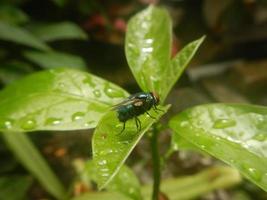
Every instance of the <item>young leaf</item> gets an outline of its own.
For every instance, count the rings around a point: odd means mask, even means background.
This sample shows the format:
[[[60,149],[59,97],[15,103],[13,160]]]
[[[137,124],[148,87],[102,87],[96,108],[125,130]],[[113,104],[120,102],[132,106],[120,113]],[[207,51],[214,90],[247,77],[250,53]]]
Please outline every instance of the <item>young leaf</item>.
[[[164,111],[158,111],[157,113],[151,109],[150,114],[157,119],[153,119],[145,114],[139,117],[141,122],[142,126],[140,131],[138,131],[136,125],[133,120],[127,121],[125,130],[121,133],[123,127],[123,123],[118,120],[117,115],[115,111],[108,112],[100,121],[94,133],[92,141],[93,156],[93,160],[95,164],[97,181],[99,188],[101,189],[107,186],[117,173],[135,146],[144,134],[152,125],[155,122],[168,110],[169,106],[159,107]]]
[[[80,27],[75,24],[71,22],[60,22],[60,23],[37,25],[31,28],[32,31],[34,35],[35,35],[42,40],[48,42],[57,40],[72,39],[80,39],[84,40],[87,39],[87,35]]]
[[[138,200],[142,199],[141,195],[140,184],[137,178],[134,173],[131,169],[124,165],[123,165],[116,176],[114,178],[107,187],[107,190],[110,191],[119,192],[127,196],[133,200]],[[85,170],[84,170],[88,178],[86,179],[90,179],[94,181],[97,181],[97,168],[95,167],[95,163],[89,160],[86,164]]]
[[[0,130],[5,131],[23,131],[46,130],[63,130],[86,129],[95,127],[98,121],[111,106],[121,101],[121,99],[127,97],[128,93],[119,87],[105,80],[81,71],[66,69],[63,68],[36,73],[25,78],[10,85],[0,92]]]
[[[34,48],[41,50],[49,50],[50,48],[44,43],[29,32],[26,30],[17,26],[9,24],[2,22],[0,22],[0,38],[1,40],[5,40],[21,44]]]
[[[24,52],[24,56],[31,61],[41,66],[41,67],[49,69],[54,68],[64,67],[67,68],[86,69],[86,64],[84,60],[81,57],[65,53],[52,51],[47,52],[27,51],[28,52]]]
[[[3,132],[2,134],[4,139],[7,143],[9,145],[10,149],[17,157],[19,159],[26,169],[30,171],[38,180],[46,190],[58,199],[64,199],[67,194],[63,186],[59,181],[56,176],[51,170],[48,165],[39,152],[36,148],[28,138],[26,134],[18,132]]]
[[[127,28],[125,48],[127,60],[135,78],[143,91],[156,91],[162,98],[165,88],[161,85],[166,81],[165,79],[170,77],[165,76],[166,69],[170,64],[171,38],[171,21],[169,16],[166,10],[152,6],[150,6],[143,11],[142,11],[132,18],[129,22]]]
[[[167,78],[165,80],[164,85],[165,83],[164,90],[162,95],[162,99],[165,99],[167,95],[171,89],[177,81],[190,61],[192,59],[199,47],[202,43],[204,41],[205,37],[204,36],[199,39],[192,42],[187,45],[173,58],[169,67],[166,67],[166,71],[165,74]]]
[[[174,132],[203,150],[217,158],[222,160],[232,166],[238,168],[243,175],[266,191],[267,191],[267,152],[266,148],[267,138],[267,107],[249,105],[213,104],[194,107],[183,112],[174,117],[170,122],[170,126]]]

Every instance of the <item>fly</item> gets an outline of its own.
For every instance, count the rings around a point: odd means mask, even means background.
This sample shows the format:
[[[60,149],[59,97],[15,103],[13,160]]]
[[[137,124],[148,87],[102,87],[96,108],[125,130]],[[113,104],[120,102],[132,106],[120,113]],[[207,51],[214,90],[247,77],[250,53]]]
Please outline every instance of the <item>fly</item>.
[[[149,115],[151,118],[156,119],[155,117],[151,116],[148,112],[152,107],[156,112],[157,110],[163,111],[159,109],[158,110],[157,105],[159,104],[159,96],[154,92],[140,92],[130,96],[126,99],[117,105],[113,106],[117,112],[117,116],[119,120],[119,121],[123,123],[123,127],[121,133],[120,131],[120,135],[125,129],[126,122],[131,119],[134,119],[138,131],[142,130],[141,129],[141,121],[137,117],[145,113]]]

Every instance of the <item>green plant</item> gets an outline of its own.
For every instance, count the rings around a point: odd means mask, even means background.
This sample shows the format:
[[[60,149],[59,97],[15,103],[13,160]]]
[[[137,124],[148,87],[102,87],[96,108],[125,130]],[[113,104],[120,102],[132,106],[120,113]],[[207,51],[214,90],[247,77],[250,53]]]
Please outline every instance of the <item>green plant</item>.
[[[59,199],[66,198],[66,193],[58,180],[22,132],[41,130],[70,130],[96,128],[92,140],[93,160],[86,163],[84,177],[96,181],[100,189],[107,188],[108,192],[90,193],[74,199],[151,199],[157,199],[160,192],[160,157],[157,144],[158,135],[162,129],[159,118],[166,113],[171,105],[163,105],[166,97],[203,41],[203,37],[185,46],[175,57],[171,59],[171,21],[167,12],[163,9],[151,6],[132,18],[128,25],[125,47],[127,59],[134,76],[143,91],[155,91],[159,94],[161,101],[160,107],[164,112],[149,111],[157,119],[153,119],[146,115],[139,116],[143,128],[137,132],[134,121],[129,121],[124,132],[118,135],[122,128],[122,124],[117,118],[117,112],[109,109],[112,105],[120,102],[129,95],[127,91],[105,80],[85,72],[63,68],[40,72],[29,76],[6,87],[0,94],[0,130],[4,132],[3,136],[26,168],[30,170],[46,189],[54,196]],[[247,178],[267,192],[267,161],[266,156],[267,108],[253,105],[210,104],[195,107],[178,114],[170,120],[169,125],[172,131],[172,141],[171,150],[176,150],[183,147],[199,149],[210,154],[236,168]],[[210,169],[195,176],[163,181],[161,189],[171,199],[190,199],[217,188],[227,187],[240,182],[240,175],[235,169],[220,166]],[[146,132],[150,133],[154,171],[154,179],[153,190],[148,186],[141,187],[133,172],[123,164],[137,143]],[[32,156],[36,157],[37,163],[30,162]]]

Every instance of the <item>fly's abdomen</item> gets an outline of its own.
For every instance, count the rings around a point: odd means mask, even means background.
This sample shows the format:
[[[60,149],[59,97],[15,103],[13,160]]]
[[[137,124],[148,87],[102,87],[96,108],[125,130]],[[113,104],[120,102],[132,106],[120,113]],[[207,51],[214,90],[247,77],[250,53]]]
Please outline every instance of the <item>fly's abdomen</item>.
[[[127,106],[123,106],[119,108],[118,107],[117,114],[118,112],[118,117],[119,121],[124,122],[125,122],[130,119],[134,117],[135,117],[134,111],[134,107],[131,105],[125,105]]]

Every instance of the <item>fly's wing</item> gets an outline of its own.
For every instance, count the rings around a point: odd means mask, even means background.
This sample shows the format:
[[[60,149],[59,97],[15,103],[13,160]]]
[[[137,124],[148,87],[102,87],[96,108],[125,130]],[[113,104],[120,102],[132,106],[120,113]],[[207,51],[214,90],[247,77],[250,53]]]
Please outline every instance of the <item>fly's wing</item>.
[[[135,98],[130,96],[130,97],[121,102],[117,104],[112,106],[111,108],[112,110],[116,110],[121,107],[132,104],[136,106],[140,106],[144,104],[143,103],[142,99]]]

